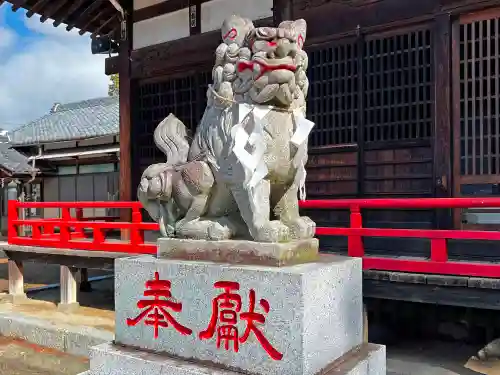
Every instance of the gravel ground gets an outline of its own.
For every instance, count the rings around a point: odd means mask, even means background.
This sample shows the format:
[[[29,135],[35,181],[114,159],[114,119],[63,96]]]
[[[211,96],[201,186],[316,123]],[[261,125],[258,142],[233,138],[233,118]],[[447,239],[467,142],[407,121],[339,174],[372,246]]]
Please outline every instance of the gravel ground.
[[[387,347],[388,362],[388,375],[467,375],[480,374],[463,368],[470,355],[477,353],[478,348],[473,348],[457,343],[446,343],[434,341],[412,341],[402,340]],[[75,375],[87,370],[88,364],[86,360],[45,349],[20,341],[0,337],[0,375]],[[79,300],[81,305],[104,310],[113,310],[113,279],[93,283],[95,290],[90,293],[80,293]],[[59,283],[59,265],[46,265],[26,262],[25,267],[25,278],[26,288],[42,285]],[[29,294],[29,298],[53,302],[59,302],[59,288]],[[0,251],[0,292],[5,292],[8,288],[8,277],[7,264]],[[104,275],[104,271],[95,271],[89,270],[89,277]]]
[[[88,360],[78,357],[71,356],[66,354],[40,347],[23,341],[0,337],[0,375],[76,375],[88,370]]]

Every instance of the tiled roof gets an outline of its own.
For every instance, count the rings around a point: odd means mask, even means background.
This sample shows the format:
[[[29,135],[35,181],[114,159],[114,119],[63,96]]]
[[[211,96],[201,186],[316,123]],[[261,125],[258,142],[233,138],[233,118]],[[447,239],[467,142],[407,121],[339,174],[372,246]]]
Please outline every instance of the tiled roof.
[[[11,144],[15,146],[23,146],[62,141],[79,140],[89,138],[112,135],[117,135],[119,132],[119,101],[118,97],[106,97],[65,104],[56,104],[50,113],[15,130],[10,133]]]
[[[11,148],[11,146],[7,143],[0,143],[0,167],[4,169],[13,174],[31,174],[34,170],[30,164],[28,158],[24,155],[17,151]]]

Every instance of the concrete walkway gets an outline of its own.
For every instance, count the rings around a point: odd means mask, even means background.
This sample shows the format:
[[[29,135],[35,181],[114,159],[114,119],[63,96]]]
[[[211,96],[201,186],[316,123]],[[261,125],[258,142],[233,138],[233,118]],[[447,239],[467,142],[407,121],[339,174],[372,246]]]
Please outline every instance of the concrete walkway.
[[[0,302],[0,336],[19,338],[32,343],[74,355],[87,357],[89,348],[93,346],[114,340],[114,311],[85,307],[81,307],[71,313],[65,313],[58,311],[54,303],[48,301],[28,300],[22,303],[14,305],[6,302]]]
[[[114,313],[105,311],[104,316],[86,307],[74,314],[62,314],[43,306],[44,302],[36,301],[24,305],[14,306],[7,304],[0,304],[0,336],[5,336],[22,339],[32,343],[72,355],[83,357],[87,357],[89,348],[95,345],[112,341],[114,337],[112,330],[113,322],[108,315]],[[470,375],[479,374],[463,367],[468,358],[460,356],[457,350],[457,356],[454,360],[443,356],[442,361],[438,361],[417,350],[410,353],[388,348],[387,375]],[[20,372],[16,373],[2,372],[2,349],[0,344],[0,374],[18,375],[37,374],[72,375],[77,373],[69,369],[65,372]],[[450,350],[449,346],[441,351]],[[5,360],[10,363],[9,357]],[[37,306],[41,308],[37,310]]]
[[[460,368],[455,371],[444,368],[438,365],[434,365],[426,363],[404,360],[391,358],[389,354],[387,361],[387,375],[474,375],[481,374],[464,368]]]

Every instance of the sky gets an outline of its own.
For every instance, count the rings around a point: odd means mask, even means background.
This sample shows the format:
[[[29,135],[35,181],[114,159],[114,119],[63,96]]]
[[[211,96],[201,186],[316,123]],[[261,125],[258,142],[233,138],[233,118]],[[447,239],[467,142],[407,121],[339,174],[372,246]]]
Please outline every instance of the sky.
[[[62,24],[55,28],[51,19],[42,24],[38,15],[27,18],[23,9],[13,13],[9,4],[3,3],[0,7],[0,128],[13,129],[48,113],[55,102],[65,103],[99,97],[107,95],[109,78],[104,73],[104,61],[107,55],[91,55],[89,33],[80,36],[77,29],[67,32],[66,25]]]

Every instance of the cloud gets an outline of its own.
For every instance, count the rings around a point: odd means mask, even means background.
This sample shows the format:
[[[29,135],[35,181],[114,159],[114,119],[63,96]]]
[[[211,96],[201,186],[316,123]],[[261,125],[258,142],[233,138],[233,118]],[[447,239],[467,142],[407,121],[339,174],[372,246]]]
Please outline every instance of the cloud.
[[[58,28],[53,27],[51,20],[47,20],[45,24],[40,23],[39,17],[35,15],[31,19],[25,18],[25,26],[30,32],[30,37],[16,37],[12,29],[0,26],[0,39],[4,33],[11,36],[5,37],[11,47],[8,54],[0,53],[0,127],[12,129],[47,114],[54,103],[58,102],[65,103],[108,95],[107,91],[109,79],[104,73],[104,61],[106,56],[92,55],[90,51],[90,41],[89,34],[82,36],[78,35],[78,30],[66,31],[66,25],[62,24]],[[8,45],[5,41],[0,43],[0,51],[2,44]],[[18,44],[13,48],[13,42]]]
[[[0,51],[3,51],[12,46],[16,38],[16,34],[9,29],[4,27],[0,27]]]

